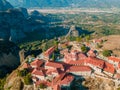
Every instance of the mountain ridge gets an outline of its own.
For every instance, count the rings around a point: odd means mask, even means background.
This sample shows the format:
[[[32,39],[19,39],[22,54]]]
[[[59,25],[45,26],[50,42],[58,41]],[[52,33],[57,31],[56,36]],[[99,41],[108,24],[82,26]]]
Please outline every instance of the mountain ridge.
[[[14,6],[19,7],[23,6],[21,7],[27,7],[29,8],[34,7],[38,7],[42,8],[49,7],[55,8],[56,7],[70,7],[85,8],[111,8],[115,7],[120,8],[120,0],[70,0],[72,1],[68,0],[7,0]]]
[[[14,7],[7,1],[5,0],[0,0],[0,11],[4,11],[9,9]]]

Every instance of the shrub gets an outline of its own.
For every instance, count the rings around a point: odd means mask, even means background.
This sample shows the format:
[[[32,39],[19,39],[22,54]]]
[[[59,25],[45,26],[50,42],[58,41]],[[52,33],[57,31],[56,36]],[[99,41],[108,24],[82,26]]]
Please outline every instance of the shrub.
[[[32,77],[30,73],[28,74],[24,77],[24,82],[27,86],[28,85],[32,84]]]
[[[111,50],[105,50],[102,52],[103,56],[107,57],[111,56],[112,52]]]
[[[97,48],[102,48],[103,46],[104,45],[98,44],[97,43]]]
[[[43,89],[47,87],[45,84],[41,83],[39,86],[40,89]]]
[[[6,79],[7,78],[2,78],[4,79],[0,79],[0,90],[4,90],[4,86]]]
[[[24,69],[20,71],[18,71],[18,75],[22,77],[26,76],[29,72],[28,73],[28,69]]]
[[[89,50],[89,48],[84,45],[81,47],[81,49],[83,53],[87,53]]]

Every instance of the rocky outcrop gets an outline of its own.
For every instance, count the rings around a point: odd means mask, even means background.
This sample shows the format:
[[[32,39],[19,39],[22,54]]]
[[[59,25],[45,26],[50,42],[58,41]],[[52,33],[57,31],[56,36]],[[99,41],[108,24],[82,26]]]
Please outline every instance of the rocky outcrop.
[[[79,32],[80,31],[76,30],[75,26],[71,26],[69,31],[67,35],[65,36],[68,37],[69,36],[74,37],[78,37],[79,36]]]
[[[26,36],[22,30],[23,29],[11,29],[10,32],[10,39],[9,40],[13,42],[19,42],[23,40],[20,40],[26,37]]]
[[[19,52],[20,60],[21,64],[25,59],[25,50],[24,49]]]
[[[13,7],[10,3],[5,0],[0,0],[0,11],[5,11],[11,8],[13,8]]]
[[[10,36],[10,30],[9,26],[10,28],[9,24],[3,21],[1,21],[0,24],[0,42],[1,40],[4,41],[8,41]]]
[[[29,16],[26,8],[20,7],[21,8],[16,8],[16,10],[20,11],[20,13],[21,11],[25,18],[27,18]]]
[[[20,77],[18,77],[17,72],[17,70],[13,71],[6,79],[6,82],[4,86],[4,90],[9,90],[7,89],[12,90],[22,90],[22,89],[24,85]]]
[[[2,72],[2,76],[1,74],[0,77],[5,76],[5,74],[9,73],[10,72],[17,67],[18,67],[19,63],[20,65],[19,53],[19,49],[14,43],[8,42],[0,41],[0,71]]]
[[[21,66],[18,67],[20,68],[18,68],[11,73],[6,79],[6,81],[4,85],[4,90],[35,90],[34,87],[34,85],[25,85],[24,82],[24,77],[19,76],[18,73],[18,69],[19,71]]]
[[[19,61],[18,57],[17,57],[10,52],[9,54],[3,53],[0,55],[0,66],[6,66],[11,68],[12,66],[14,69],[14,65],[16,67],[18,64],[19,66]]]
[[[11,42],[12,41],[15,42],[19,41],[19,40],[24,38],[25,36],[24,31],[23,33],[24,26],[25,28],[26,18],[24,18],[28,16],[27,15],[26,10],[21,9],[17,10],[19,9],[9,9],[8,11],[0,12],[0,27],[1,25],[0,32],[0,40],[3,40],[8,41],[10,37]]]

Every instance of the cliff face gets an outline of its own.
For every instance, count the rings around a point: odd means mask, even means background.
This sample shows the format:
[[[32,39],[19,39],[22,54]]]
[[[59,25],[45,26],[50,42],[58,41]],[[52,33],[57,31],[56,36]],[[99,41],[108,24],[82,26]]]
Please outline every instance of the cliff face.
[[[25,85],[24,82],[23,77],[18,76],[17,73],[19,71],[16,70],[14,71],[7,77],[6,82],[4,86],[4,90],[34,90],[34,85]]]
[[[4,11],[10,9],[8,8],[13,8],[13,7],[10,3],[5,0],[0,0],[0,11]]]
[[[0,40],[3,40],[8,41],[10,37],[10,40],[14,42],[20,41],[19,40],[24,38],[25,36],[24,32],[23,32],[26,21],[26,18],[24,18],[28,16],[26,9],[22,8],[20,9],[11,9],[7,11],[1,12],[0,13],[0,27],[1,25],[0,32]]]
[[[17,29],[11,29],[10,32],[10,39],[9,40],[13,42],[19,42],[21,39],[26,37],[26,35],[21,31],[23,30]]]
[[[3,53],[0,55],[0,66],[2,66],[13,67],[13,69],[15,65],[15,68],[18,64],[19,66],[19,58],[14,55],[14,54],[10,52],[9,54]]]
[[[2,72],[2,74],[0,74],[0,77],[4,77],[5,75],[6,74],[10,72],[17,67],[20,63],[19,52],[19,48],[14,44],[10,42],[6,42],[0,41],[0,72]]]

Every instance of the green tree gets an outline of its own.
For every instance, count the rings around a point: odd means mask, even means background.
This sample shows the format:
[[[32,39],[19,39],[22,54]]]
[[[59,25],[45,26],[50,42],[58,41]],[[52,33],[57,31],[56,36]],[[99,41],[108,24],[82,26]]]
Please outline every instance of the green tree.
[[[88,35],[85,37],[86,41],[89,41],[90,39],[90,35]]]
[[[45,43],[42,48],[42,50],[43,52],[47,50],[48,49],[48,45]]]
[[[104,45],[98,44],[97,43],[97,48],[102,48],[103,46]]]
[[[0,90],[4,90],[4,86],[6,79],[7,78],[2,78],[4,79],[0,79]]]
[[[28,85],[32,84],[32,77],[30,73],[28,74],[24,77],[24,82],[27,86]]]
[[[53,62],[55,59],[55,54],[53,52],[52,57]]]
[[[46,88],[48,86],[44,85],[46,84],[40,83],[39,88],[42,89]]]
[[[54,45],[57,46],[59,42],[56,40],[54,40]]]
[[[70,36],[70,41],[75,41],[76,39],[76,37]]]
[[[29,72],[28,73],[28,69],[24,69],[19,71],[18,69],[18,75],[22,77],[26,76]]]
[[[82,38],[80,37],[76,37],[76,41],[79,42],[83,41],[82,40]]]
[[[111,56],[112,52],[111,50],[105,50],[102,52],[103,56],[107,57]]]
[[[72,50],[70,49],[74,46],[70,45],[66,47],[69,49],[67,50]]]
[[[83,53],[87,53],[89,49],[89,48],[84,45],[81,47],[81,49]]]

